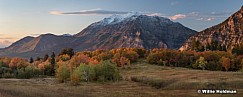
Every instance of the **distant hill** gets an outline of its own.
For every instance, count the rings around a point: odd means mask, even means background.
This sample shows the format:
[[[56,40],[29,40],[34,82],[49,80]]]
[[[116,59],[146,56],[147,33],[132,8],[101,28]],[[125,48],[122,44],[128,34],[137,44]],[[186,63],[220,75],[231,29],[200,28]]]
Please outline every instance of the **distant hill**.
[[[59,52],[62,48],[66,47],[70,47],[69,44],[77,37],[67,36],[59,36],[51,34],[44,34],[39,36],[34,38],[35,37],[26,37],[14,43],[8,47],[1,50],[0,49],[0,54],[1,56],[18,57],[27,57],[25,58],[31,57],[44,56],[42,55],[50,53],[49,54],[54,51],[55,52]]]
[[[191,36],[196,34],[196,31],[190,29],[177,22],[174,22],[166,18],[157,16],[149,16],[141,14],[135,13],[130,13],[125,15],[114,15],[94,23],[90,25],[79,33],[74,35],[67,34],[58,36],[57,35],[49,34],[40,35],[39,37],[26,37],[14,43],[10,46],[1,50],[0,51],[0,56],[21,57],[29,58],[30,57],[42,56],[47,53],[55,52],[58,53],[63,48],[68,47],[72,48],[76,51],[90,50],[101,49],[110,49],[124,47],[136,47],[149,49],[156,48],[162,48],[177,49],[182,46],[183,43]]]

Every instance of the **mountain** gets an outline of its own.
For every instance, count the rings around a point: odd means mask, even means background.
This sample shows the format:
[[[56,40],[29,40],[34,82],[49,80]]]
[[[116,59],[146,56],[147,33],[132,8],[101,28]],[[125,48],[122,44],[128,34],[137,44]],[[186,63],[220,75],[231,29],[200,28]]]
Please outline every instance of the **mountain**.
[[[15,47],[19,47],[24,44],[34,39],[34,37],[28,36],[26,37],[25,37],[21,39],[18,41],[17,41],[8,47],[8,49],[12,49],[13,50],[17,48]]]
[[[130,13],[131,14],[121,15],[114,15],[110,17],[104,19],[98,22],[92,24],[83,30],[79,33],[74,36],[78,37],[82,37],[82,42],[76,41],[80,43],[84,43],[89,46],[83,49],[88,49],[93,50],[98,48],[99,49],[108,49],[124,47],[140,47],[148,49],[155,48],[161,48],[178,49],[185,41],[187,39],[191,36],[197,33],[195,31],[183,26],[182,24],[169,20],[169,19],[157,16],[150,16],[144,15],[137,13],[134,14]]]
[[[219,48],[220,47],[224,47],[229,50],[230,50],[235,47],[234,46],[238,45],[243,42],[243,7],[242,5],[241,9],[232,15],[227,19],[223,22],[219,24],[212,27],[206,29],[200,32],[194,36],[190,37],[183,45],[180,49],[181,50],[191,50],[193,46],[193,40],[194,42],[196,41],[200,43],[204,48],[208,48],[210,45],[214,45],[217,44]]]
[[[45,54],[47,54],[53,52],[53,51],[58,52],[64,47],[68,47],[69,43],[77,37],[67,36],[59,36],[52,34],[44,34],[39,36],[34,38],[35,37],[26,37],[14,43],[8,47],[1,50],[0,49],[0,54],[1,56],[18,57],[33,57],[42,56]]]
[[[39,37],[26,37],[14,43],[10,46],[6,48],[0,50],[0,56],[21,57],[29,58],[30,57],[44,56],[44,54],[53,52],[59,53],[62,48],[68,47],[72,48],[76,51],[90,50],[101,49],[110,49],[124,47],[139,47],[148,49],[155,48],[161,48],[177,49],[191,36],[196,34],[196,31],[190,29],[177,22],[174,22],[166,18],[161,17],[157,16],[149,16],[137,13],[130,13],[125,15],[113,15],[102,20],[91,24],[80,32],[74,35],[67,34],[58,36],[57,35],[49,34],[40,35]]]

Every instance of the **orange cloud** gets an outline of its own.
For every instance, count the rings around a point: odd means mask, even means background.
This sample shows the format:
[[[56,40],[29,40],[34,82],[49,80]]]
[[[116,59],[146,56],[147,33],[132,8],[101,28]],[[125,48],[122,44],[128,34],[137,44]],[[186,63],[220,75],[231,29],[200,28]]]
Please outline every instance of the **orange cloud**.
[[[172,20],[174,20],[186,18],[186,15],[182,14],[178,14],[168,17]]]
[[[48,13],[51,13],[49,14],[60,15],[64,13],[56,11],[52,11]]]

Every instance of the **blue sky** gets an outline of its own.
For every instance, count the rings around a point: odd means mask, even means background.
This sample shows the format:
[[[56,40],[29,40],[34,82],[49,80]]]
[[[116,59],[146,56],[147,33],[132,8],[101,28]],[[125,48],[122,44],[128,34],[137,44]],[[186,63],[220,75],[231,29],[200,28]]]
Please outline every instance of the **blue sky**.
[[[98,21],[113,14],[123,12],[138,12],[145,13],[153,15],[157,15],[169,18],[174,21],[179,22],[188,27],[195,30],[200,31],[208,27],[210,27],[219,23],[235,12],[240,9],[243,4],[243,0],[0,0],[0,47],[5,47],[18,40],[26,36],[36,36],[40,34],[51,33],[60,35],[67,33],[71,34],[75,34],[79,32],[90,24],[94,22]]]

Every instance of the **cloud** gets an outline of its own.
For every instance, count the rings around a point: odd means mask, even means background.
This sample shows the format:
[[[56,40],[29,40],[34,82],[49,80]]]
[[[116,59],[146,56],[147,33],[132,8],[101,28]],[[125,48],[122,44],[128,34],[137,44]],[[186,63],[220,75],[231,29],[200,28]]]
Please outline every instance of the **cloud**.
[[[0,48],[6,47],[12,44],[13,42],[6,40],[2,40],[4,41],[0,41]]]
[[[48,13],[51,13],[49,14],[57,15],[64,14],[61,12],[56,11],[52,11]]]
[[[226,12],[215,12],[203,13],[197,12],[183,13],[171,15],[162,15],[161,13],[145,12],[138,12],[149,16],[159,16],[166,17],[172,20],[185,19],[191,19],[201,21],[212,21],[219,18],[225,18],[229,16],[229,15],[233,13],[234,12],[228,11],[224,11]],[[132,12],[120,11],[115,11],[103,10],[99,8],[95,9],[87,10],[83,10],[75,12],[69,12],[53,11],[49,12],[50,14],[59,15],[104,15],[121,14],[125,14],[130,13]],[[171,5],[175,5],[181,3],[177,1],[174,2],[171,2]]]
[[[226,15],[229,15],[233,13],[234,12],[228,11],[224,11],[226,12],[212,12],[204,15],[206,15],[218,17],[226,17]]]
[[[211,21],[215,19],[216,18],[207,18],[207,21]]]
[[[182,19],[188,17],[184,14],[178,14],[168,17],[172,20]]]
[[[118,14],[126,14],[130,12],[117,11],[113,11],[103,10],[99,8],[97,9],[85,10],[74,12],[65,12],[53,11],[49,12],[50,14],[59,15],[65,14],[68,15],[73,15],[77,14],[82,15],[103,15]]]
[[[187,19],[192,19],[200,21],[212,21],[218,18],[225,18],[232,14],[234,12],[229,12],[230,11],[226,12],[212,12],[208,13],[192,12],[184,14],[176,14],[168,17],[172,20],[182,19],[189,18]]]

